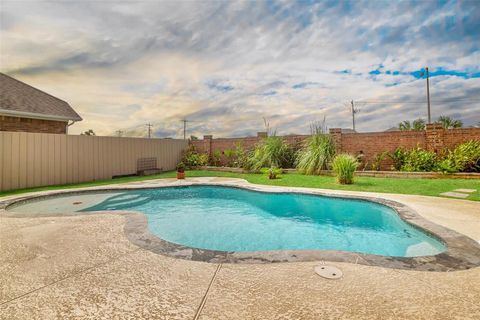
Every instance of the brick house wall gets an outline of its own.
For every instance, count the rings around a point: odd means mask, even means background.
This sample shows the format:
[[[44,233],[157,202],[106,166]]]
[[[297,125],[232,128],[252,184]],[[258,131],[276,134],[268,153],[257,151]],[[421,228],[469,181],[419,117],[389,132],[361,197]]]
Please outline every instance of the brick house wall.
[[[468,128],[450,129],[446,130],[437,124],[428,124],[425,131],[397,131],[381,132],[359,133],[344,133],[341,129],[337,128],[330,129],[330,134],[334,141],[338,153],[349,153],[353,155],[358,155],[361,151],[364,155],[364,162],[369,169],[376,155],[386,151],[390,152],[399,147],[410,149],[418,147],[437,152],[447,148],[452,148],[459,144],[469,140],[480,140],[480,128]],[[234,149],[236,143],[240,143],[245,150],[252,150],[259,141],[265,137],[265,133],[258,133],[257,137],[237,138],[225,138],[213,139],[212,135],[204,136],[204,140],[197,140],[191,141],[197,151],[211,155],[216,151],[222,152],[226,149]],[[282,137],[287,143],[298,145],[302,143],[309,135],[291,135]],[[381,170],[390,170],[393,163],[387,156],[381,166]],[[225,157],[221,157],[222,164],[225,165]]]
[[[67,127],[67,122],[35,119],[15,117],[4,116],[0,116],[0,131],[26,132],[41,133],[48,133],[65,134]]]

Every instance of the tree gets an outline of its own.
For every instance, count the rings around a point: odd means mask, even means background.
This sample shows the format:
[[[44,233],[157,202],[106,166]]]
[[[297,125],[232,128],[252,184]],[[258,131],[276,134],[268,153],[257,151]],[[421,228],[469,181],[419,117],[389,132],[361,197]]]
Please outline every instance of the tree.
[[[413,126],[412,130],[418,131],[425,130],[426,122],[424,119],[420,118],[413,121]]]
[[[425,123],[426,123],[424,119],[418,118],[411,123],[410,121],[406,120],[400,123],[399,124],[398,126],[401,131],[412,131],[412,130],[416,131],[420,131],[425,129]]]
[[[96,135],[94,131],[91,129],[90,129],[82,133],[81,134],[81,135],[94,136]]]
[[[398,126],[401,131],[410,131],[412,129],[412,125],[411,125],[410,121],[406,120],[402,122],[400,122]]]
[[[463,126],[463,122],[460,120],[456,120],[448,116],[440,116],[437,121],[437,122],[441,124],[444,129],[457,128],[459,128]]]

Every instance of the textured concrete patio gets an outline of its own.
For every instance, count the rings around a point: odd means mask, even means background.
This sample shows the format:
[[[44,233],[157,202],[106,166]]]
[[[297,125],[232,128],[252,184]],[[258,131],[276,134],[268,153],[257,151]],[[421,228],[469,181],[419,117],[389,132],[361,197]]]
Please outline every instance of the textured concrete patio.
[[[261,264],[217,264],[177,259],[157,254],[138,247],[128,240],[124,232],[125,218],[117,214],[106,213],[87,216],[37,217],[29,218],[0,216],[0,319],[263,319],[480,319],[480,268],[451,272],[419,272],[337,262],[330,263],[342,269],[344,276],[341,280],[327,280],[315,274],[312,268],[322,262],[308,262]],[[379,196],[407,204],[425,218],[480,241],[480,203],[463,200],[418,196],[394,195],[336,191],[329,190],[330,193]],[[132,184],[130,186],[176,184],[177,180],[166,179]],[[230,179],[212,178],[196,178],[196,182],[233,182],[241,184],[247,182]]]

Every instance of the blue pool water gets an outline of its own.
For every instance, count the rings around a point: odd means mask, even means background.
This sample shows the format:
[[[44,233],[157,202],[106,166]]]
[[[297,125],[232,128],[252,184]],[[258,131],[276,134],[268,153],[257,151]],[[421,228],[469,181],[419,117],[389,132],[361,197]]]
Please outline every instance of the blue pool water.
[[[367,201],[290,193],[264,193],[235,188],[212,186],[189,186],[128,191],[108,197],[100,203],[81,210],[82,211],[113,210],[129,210],[140,211],[146,214],[150,231],[162,239],[175,243],[197,248],[226,251],[310,250],[341,250],[389,256],[420,256],[437,254],[446,250],[445,245],[403,221],[391,208],[375,203]]]

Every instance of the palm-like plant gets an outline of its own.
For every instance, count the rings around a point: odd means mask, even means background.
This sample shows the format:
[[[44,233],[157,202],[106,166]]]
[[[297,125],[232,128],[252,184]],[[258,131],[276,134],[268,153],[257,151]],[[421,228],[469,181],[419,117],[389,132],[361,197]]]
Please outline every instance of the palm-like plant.
[[[315,174],[319,174],[321,170],[329,169],[331,163],[335,155],[335,145],[330,135],[326,134],[319,130],[312,132],[312,136],[307,140],[303,150],[302,148],[298,154],[297,161],[297,169],[301,172],[308,175]]]
[[[351,155],[347,154],[339,154],[333,159],[332,166],[333,170],[336,174],[337,180],[340,184],[353,184],[353,179],[354,173],[358,166],[358,162],[357,162],[356,158]]]
[[[247,169],[257,172],[262,168],[269,167],[273,167],[282,168],[287,161],[290,153],[291,153],[290,147],[288,146],[282,138],[275,136],[271,136],[262,140],[257,146],[249,158],[246,165]]]
[[[424,119],[420,118],[419,118],[413,121],[413,127],[412,129],[416,131],[420,131],[425,129],[426,121]]]
[[[456,120],[448,116],[440,116],[437,122],[441,124],[444,129],[457,128],[459,128],[463,126],[463,122],[460,120]]]
[[[406,120],[400,123],[399,124],[398,126],[401,131],[412,131],[410,130],[420,131],[425,129],[425,125],[426,123],[424,119],[420,118],[418,118],[411,123],[410,121]]]
[[[410,121],[406,120],[401,122],[400,122],[398,126],[401,131],[410,131],[412,128],[412,123],[411,125]]]

